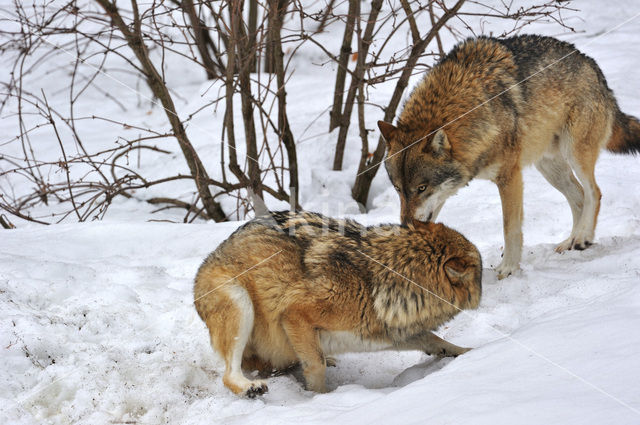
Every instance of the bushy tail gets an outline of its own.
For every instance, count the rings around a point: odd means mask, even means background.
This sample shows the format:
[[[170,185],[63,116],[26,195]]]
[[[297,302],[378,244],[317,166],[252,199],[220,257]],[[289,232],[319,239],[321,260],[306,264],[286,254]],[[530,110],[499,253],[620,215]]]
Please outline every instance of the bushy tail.
[[[640,154],[640,121],[636,118],[618,111],[614,122],[612,135],[606,146],[607,150],[615,153],[626,154]]]

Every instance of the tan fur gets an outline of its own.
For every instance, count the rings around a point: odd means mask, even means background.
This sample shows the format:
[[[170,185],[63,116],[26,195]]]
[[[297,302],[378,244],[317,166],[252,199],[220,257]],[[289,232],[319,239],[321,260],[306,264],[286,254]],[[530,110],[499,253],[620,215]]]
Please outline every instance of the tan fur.
[[[601,195],[594,176],[594,167],[602,147],[621,153],[640,151],[640,123],[634,118],[621,113],[603,75],[593,60],[581,54],[571,45],[548,37],[522,36],[503,40],[481,38],[467,41],[458,46],[419,83],[407,101],[396,126],[380,121],[379,126],[388,148],[387,171],[401,198],[401,215],[404,222],[415,219],[433,221],[445,200],[475,177],[491,179],[498,186],[503,208],[505,247],[503,262],[497,269],[501,279],[518,269],[522,248],[522,168],[534,164],[551,184],[566,195],[575,221],[570,237],[559,245],[557,250],[583,249],[592,244]]]
[[[345,351],[364,351],[386,349],[421,350],[431,354],[455,356],[468,351],[440,339],[430,332],[465,308],[476,308],[481,294],[481,260],[477,249],[460,234],[440,224],[417,224],[415,229],[389,225],[366,228],[352,221],[336,220],[310,213],[283,213],[273,213],[274,219],[257,218],[239,229],[207,258],[197,273],[194,291],[196,309],[208,327],[213,348],[223,357],[226,367],[223,383],[234,393],[254,396],[267,390],[264,381],[249,381],[233,364],[234,355],[241,355],[244,368],[266,368],[262,372],[285,369],[299,363],[302,367],[307,387],[314,391],[325,391],[324,373],[327,355]],[[248,316],[247,311],[251,312],[250,335],[244,346],[238,346]],[[243,304],[243,290],[250,297],[250,305]],[[235,292],[237,301],[231,299]]]

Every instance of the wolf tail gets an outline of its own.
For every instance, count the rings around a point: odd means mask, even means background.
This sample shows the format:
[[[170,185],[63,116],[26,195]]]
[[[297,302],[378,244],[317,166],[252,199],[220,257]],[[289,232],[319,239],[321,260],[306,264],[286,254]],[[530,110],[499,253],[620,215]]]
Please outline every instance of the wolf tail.
[[[618,110],[614,122],[612,134],[606,146],[607,150],[615,153],[626,154],[640,154],[640,121],[635,117],[625,114]]]

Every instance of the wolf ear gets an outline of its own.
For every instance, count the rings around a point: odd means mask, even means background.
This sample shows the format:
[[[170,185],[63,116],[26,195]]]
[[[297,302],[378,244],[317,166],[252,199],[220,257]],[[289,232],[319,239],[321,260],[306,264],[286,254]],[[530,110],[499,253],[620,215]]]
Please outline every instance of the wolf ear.
[[[432,140],[431,145],[432,149],[437,153],[441,153],[441,152],[450,150],[451,147],[447,136],[443,129],[439,129],[435,134]]]
[[[445,263],[444,269],[451,283],[455,285],[463,284],[472,282],[474,278],[474,268],[468,266],[462,262],[460,258],[453,258]]]
[[[389,145],[393,139],[393,135],[397,132],[397,128],[391,124],[384,121],[378,121],[377,123],[380,131],[383,137],[387,143],[387,145]]]

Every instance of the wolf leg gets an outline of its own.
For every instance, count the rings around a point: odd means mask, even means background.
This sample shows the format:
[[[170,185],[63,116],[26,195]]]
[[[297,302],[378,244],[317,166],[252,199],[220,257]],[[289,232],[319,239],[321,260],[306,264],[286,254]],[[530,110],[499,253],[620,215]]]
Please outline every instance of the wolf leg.
[[[425,331],[425,332],[412,336],[405,341],[396,345],[395,349],[414,350],[419,350],[431,355],[435,355],[441,357],[456,357],[469,351],[472,348],[461,347],[448,342],[429,331]]]
[[[221,288],[216,298],[218,308],[212,309],[206,320],[207,327],[209,328],[212,345],[223,357],[226,365],[223,381],[226,387],[236,394],[242,395],[252,398],[267,392],[268,388],[265,381],[259,380],[249,380],[243,375],[241,367],[244,351],[253,328],[254,316],[253,304],[247,291],[241,286],[232,284]]]
[[[601,192],[595,181],[594,170],[592,167],[590,170],[576,170],[576,174],[584,186],[585,198],[583,211],[577,227],[576,233],[569,248],[572,249],[582,250],[592,245],[594,237],[596,223],[600,207]]]
[[[583,187],[584,193],[584,203],[581,215],[570,243],[566,244],[567,249],[582,250],[590,246],[593,242],[596,224],[600,206],[601,192],[596,182],[594,172],[600,148],[604,144],[603,140],[608,140],[610,131],[605,130],[609,127],[595,117],[592,125],[581,134],[575,135],[569,159],[572,168]]]
[[[326,392],[325,374],[326,366],[324,355],[321,349],[318,332],[312,324],[308,323],[304,316],[293,311],[286,313],[282,323],[285,331],[293,349],[299,358],[306,384],[307,389],[316,392],[322,393]]]
[[[503,279],[518,270],[522,251],[523,240],[522,233],[523,207],[523,190],[522,173],[519,166],[515,166],[509,171],[498,177],[496,181],[498,187],[502,205],[503,217],[503,228],[505,243],[502,263],[496,268],[498,275],[498,279]]]
[[[560,156],[545,156],[535,164],[537,168],[550,184],[564,195],[568,202],[571,208],[573,221],[572,230],[569,238],[561,243],[556,248],[556,252],[561,252],[571,247],[572,242],[575,238],[578,231],[578,226],[582,213],[584,202],[584,193],[582,187],[574,175],[568,162]]]
[[[265,360],[261,358],[257,355],[253,353],[248,353],[248,349],[245,349],[243,356],[241,367],[244,371],[258,371],[258,376],[265,377],[272,375],[276,370],[270,362]]]

